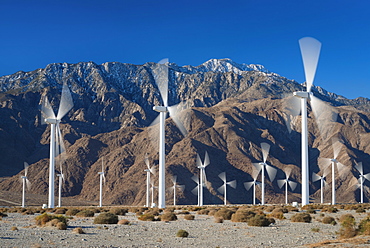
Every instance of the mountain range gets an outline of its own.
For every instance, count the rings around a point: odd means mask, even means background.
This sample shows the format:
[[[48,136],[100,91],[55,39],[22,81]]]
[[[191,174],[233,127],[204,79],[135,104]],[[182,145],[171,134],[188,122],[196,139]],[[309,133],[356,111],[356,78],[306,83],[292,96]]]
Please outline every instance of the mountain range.
[[[31,185],[29,193],[46,195],[48,188],[48,171],[50,126],[42,125],[40,110],[41,97],[47,95],[56,112],[59,103],[63,81],[69,85],[75,106],[62,120],[60,125],[67,149],[67,158],[63,167],[65,178],[62,192],[63,196],[72,196],[80,200],[97,201],[99,196],[99,172],[104,158],[106,182],[103,195],[105,204],[145,205],[145,183],[146,179],[144,157],[148,152],[150,163],[158,171],[158,156],[156,126],[149,126],[157,115],[152,107],[162,103],[152,72],[155,63],[140,65],[110,62],[99,65],[92,62],[83,62],[75,64],[59,63],[49,64],[44,68],[29,72],[20,71],[11,75],[0,77],[0,157],[1,180],[0,190],[21,192],[20,177],[23,173],[23,161],[30,163],[28,174]],[[169,175],[177,175],[178,183],[186,186],[184,192],[177,194],[177,204],[197,204],[197,197],[190,192],[196,185],[190,178],[200,173],[195,164],[197,152],[203,158],[206,151],[210,154],[210,164],[206,169],[208,183],[204,193],[204,204],[223,204],[223,196],[216,189],[223,184],[217,175],[226,170],[228,180],[237,179],[237,188],[228,190],[228,201],[235,204],[252,203],[252,192],[244,189],[243,182],[252,181],[253,163],[262,161],[260,142],[271,144],[271,151],[267,161],[278,170],[277,179],[285,178],[284,169],[292,169],[291,179],[300,183],[300,116],[289,116],[285,109],[287,98],[295,91],[304,90],[304,85],[269,71],[261,65],[238,64],[229,59],[212,59],[198,66],[180,66],[169,62],[169,106],[184,101],[187,107],[180,116],[189,132],[185,138],[170,119],[166,119],[166,186],[173,186]],[[359,202],[359,192],[356,188],[358,173],[353,166],[356,161],[363,161],[365,173],[369,173],[370,149],[368,145],[370,138],[370,100],[366,98],[347,99],[315,85],[312,90],[315,95],[335,108],[339,116],[327,136],[321,135],[315,123],[313,114],[309,110],[309,139],[310,173],[320,171],[319,158],[330,158],[333,154],[331,143],[332,138],[339,138],[344,145],[337,159],[345,165],[345,170],[336,178],[338,202]],[[284,203],[284,190],[279,188],[276,181],[267,181],[265,198],[267,203]],[[311,201],[320,201],[320,183],[310,182]],[[300,186],[289,194],[290,201],[300,201]],[[327,187],[324,193],[327,203],[331,198],[331,189]],[[172,204],[170,189],[166,194],[167,203]],[[292,121],[287,129],[286,121],[288,116]],[[370,194],[366,191],[365,202],[369,200]],[[332,183],[329,175],[326,182]]]

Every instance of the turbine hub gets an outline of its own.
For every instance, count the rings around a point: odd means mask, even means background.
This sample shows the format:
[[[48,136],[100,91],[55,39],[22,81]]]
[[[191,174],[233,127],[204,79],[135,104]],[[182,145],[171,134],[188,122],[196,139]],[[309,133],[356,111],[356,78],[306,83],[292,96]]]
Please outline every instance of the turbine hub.
[[[309,97],[310,93],[305,91],[300,91],[296,92],[293,92],[293,96],[295,96],[299,98],[304,98],[309,99]]]
[[[22,179],[27,179],[27,177],[25,176],[21,176]]]
[[[99,175],[103,175],[105,173],[103,172],[98,172]]]
[[[167,107],[163,106],[154,106],[153,109],[154,110],[158,112],[167,112],[168,111]]]
[[[330,159],[331,162],[337,163],[338,161],[335,159]]]
[[[58,177],[62,177],[62,174],[57,174]]]

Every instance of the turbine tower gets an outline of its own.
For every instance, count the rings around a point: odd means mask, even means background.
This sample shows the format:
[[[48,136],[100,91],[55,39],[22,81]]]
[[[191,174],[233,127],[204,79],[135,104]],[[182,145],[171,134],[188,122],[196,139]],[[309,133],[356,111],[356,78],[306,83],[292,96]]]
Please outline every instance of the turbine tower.
[[[147,153],[145,154],[145,158],[144,160],[147,167],[148,168],[143,171],[145,171],[147,176],[146,185],[146,207],[150,207],[150,190],[151,176],[150,176],[151,174],[155,175],[154,166],[150,167],[149,158]]]
[[[254,166],[253,168],[252,177],[253,177],[253,181],[249,182],[245,182],[244,185],[247,191],[253,186],[253,205],[257,204],[256,203],[256,186],[260,186],[261,183],[259,182],[257,182],[257,178],[260,171],[261,170],[257,170]]]
[[[200,183],[199,177],[198,177],[195,175],[190,178],[193,180],[196,184],[197,182],[197,186],[191,191],[194,195],[197,195],[197,205],[200,206],[200,186],[201,188]]]
[[[342,147],[342,143],[335,139],[332,139],[333,143],[332,147],[333,149],[333,158],[321,158],[320,157],[319,162],[323,164],[324,168],[329,168],[329,167],[331,163],[332,181],[332,205],[336,205],[336,187],[335,178],[336,174],[335,172],[337,167],[338,173],[340,175],[345,168],[345,166],[337,160],[337,158]]]
[[[267,158],[269,154],[270,146],[270,145],[264,142],[260,144],[261,146],[262,153],[263,157],[263,162],[257,163],[253,163],[253,164],[258,171],[262,171],[261,184],[261,188],[262,193],[261,200],[261,204],[264,205],[265,203],[265,168],[266,170],[271,182],[273,181],[276,175],[277,170],[271,166],[266,163]]]
[[[210,164],[208,153],[207,151],[205,154],[204,163],[202,163],[202,162],[199,155],[197,153],[197,166],[200,170],[200,176],[199,183],[200,181],[199,190],[199,206],[203,206],[203,187],[206,187],[205,182],[207,181],[206,178],[205,168]]]
[[[301,112],[302,119],[301,144],[301,155],[302,193],[302,206],[309,204],[309,174],[308,151],[308,137],[307,114],[307,102],[310,101],[320,133],[323,135],[328,131],[329,124],[335,121],[337,115],[334,109],[320,100],[311,93],[311,88],[313,84],[321,48],[321,43],[315,39],[310,37],[306,37],[299,40],[300,48],[303,62],[306,81],[306,91],[293,92],[293,97],[290,102],[292,108],[286,109],[293,115],[297,115]],[[290,122],[288,128],[290,131]]]
[[[312,174],[312,181],[315,182],[319,180],[320,180],[321,199],[321,204],[325,203],[324,202],[324,189],[327,185],[326,180],[325,182],[326,175],[327,177],[327,173],[328,172],[324,171],[322,176],[317,175],[319,174],[313,173]]]
[[[26,186],[28,190],[30,186],[30,183],[27,177],[29,164],[26,162],[24,162],[24,166],[25,172],[24,176],[21,176],[22,182],[22,208],[26,207],[25,206],[25,202],[26,198],[25,196]]]
[[[103,193],[103,183],[104,181],[104,185],[106,181],[104,169],[104,158],[102,158],[102,168],[101,172],[98,172],[99,178],[100,178],[99,191],[99,207],[102,207]]]
[[[360,203],[363,203],[364,185],[363,186],[365,179],[370,180],[370,173],[364,175],[363,172],[363,167],[362,162],[356,162],[355,167],[360,173],[360,175],[358,187],[360,187],[361,192],[360,193]]]
[[[166,208],[165,201],[165,121],[167,113],[168,112],[179,129],[184,136],[185,136],[187,132],[186,130],[176,115],[177,115],[178,111],[178,105],[168,106],[168,59],[164,59],[154,66],[153,70],[153,75],[156,83],[159,89],[163,103],[163,106],[154,106],[152,110],[159,112],[159,120],[160,124],[159,137],[159,174],[158,197],[158,208]],[[157,123],[157,119],[151,124]]]
[[[176,189],[178,188],[182,191],[184,190],[185,186],[186,185],[177,185],[177,176],[173,176],[172,178],[173,186],[171,187],[173,190],[173,198],[174,206],[176,206]]]
[[[60,173],[58,174],[57,175],[59,183],[58,196],[58,207],[59,207],[63,206],[61,204],[61,197],[62,187],[62,183],[64,179],[64,175],[63,173],[62,166],[60,163]]]
[[[49,176],[49,187],[48,204],[48,208],[54,208],[54,197],[55,163],[55,157],[64,152],[65,152],[59,124],[61,120],[70,110],[73,106],[73,103],[70,91],[66,83],[63,84],[61,99],[57,115],[56,117],[47,97],[43,97],[42,102],[41,110],[43,118],[41,122],[50,124],[51,128],[50,135],[50,153]]]
[[[288,184],[293,192],[294,191],[297,185],[297,183],[293,181],[289,180],[289,177],[291,173],[291,169],[284,170],[286,177],[285,179],[277,180],[277,181],[279,188],[282,188],[285,184],[285,203],[287,206],[288,202]]]
[[[226,172],[223,172],[219,174],[219,178],[223,181],[223,185],[222,186],[218,188],[218,191],[222,194],[223,192],[224,196],[224,205],[227,205],[227,185],[231,186],[232,188],[236,188],[236,180],[231,181],[227,182],[226,177]]]

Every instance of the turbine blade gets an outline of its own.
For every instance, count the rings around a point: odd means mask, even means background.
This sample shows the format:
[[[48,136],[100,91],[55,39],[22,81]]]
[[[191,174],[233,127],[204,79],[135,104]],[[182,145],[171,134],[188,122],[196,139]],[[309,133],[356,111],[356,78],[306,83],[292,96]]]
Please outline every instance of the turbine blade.
[[[236,188],[236,180],[234,180],[232,181],[226,183],[233,188]]]
[[[185,127],[181,121],[179,117],[180,117],[180,111],[178,110],[179,104],[173,106],[171,106],[167,108],[173,121],[174,121],[177,127],[183,135],[184,136],[186,136],[188,132],[187,131]]]
[[[288,181],[289,183],[289,185],[292,191],[294,191],[297,185],[297,183],[292,181]]]
[[[321,172],[322,170],[324,175],[325,174],[327,175],[330,171],[331,159],[327,158],[319,158],[318,160],[318,164],[320,168]]]
[[[224,182],[226,182],[226,174],[227,173],[223,172],[218,175],[220,179]]]
[[[195,175],[190,178],[196,183],[199,184],[199,180],[198,176]]]
[[[306,84],[307,92],[310,92],[314,79],[318,62],[319,57],[321,48],[321,43],[315,39],[310,37],[306,37],[299,40],[299,43],[305,72]]]
[[[224,183],[223,185],[218,188],[217,191],[221,193],[222,194],[224,194],[225,190],[224,191],[225,185]]]
[[[338,114],[336,110],[328,104],[323,101],[312,95],[311,94],[310,100],[311,98],[311,104],[313,112],[315,116],[315,120],[320,133],[323,137],[322,139],[325,140],[332,133],[331,131],[337,119]]]
[[[26,162],[24,162],[24,165],[25,175],[27,178],[29,164]]]
[[[315,182],[321,179],[321,177],[315,173],[312,173],[312,182]]]
[[[364,178],[370,181],[370,173],[366,174],[365,173]]]
[[[191,191],[194,195],[198,195],[198,189],[199,185],[197,186]]]
[[[253,163],[253,166],[256,168],[257,174],[256,176],[258,176],[259,173],[263,167],[260,163]]]
[[[62,119],[72,108],[73,106],[73,102],[72,98],[68,85],[65,83],[64,82],[62,90],[61,99],[58,112],[57,117],[58,120]]]
[[[266,170],[271,182],[274,180],[277,172],[277,169],[276,169],[271,166],[266,164]]]
[[[201,158],[200,157],[198,153],[197,155],[196,162],[197,168],[201,168],[202,166]]]
[[[54,112],[48,99],[47,96],[43,96],[41,100],[41,112],[43,119],[42,117],[41,123],[43,124],[47,123],[45,121],[45,119],[54,119],[56,118]]]
[[[173,175],[171,178],[171,179],[174,185],[175,183],[176,185],[177,179],[177,175]]]
[[[362,162],[358,162],[358,164],[356,161],[355,166],[355,168],[359,171],[362,176],[363,174],[363,169]]]
[[[260,144],[261,146],[263,157],[263,162],[265,163],[267,159],[269,153],[270,147],[271,146],[267,143],[263,142]]]
[[[150,169],[150,165],[149,160],[148,153],[145,153],[145,156],[144,161],[148,169],[149,171]]]
[[[347,167],[343,164],[339,162],[337,162],[338,173],[340,173],[341,174],[346,168]]]
[[[292,130],[292,123],[291,125],[292,120],[290,119],[294,116],[298,116],[300,113],[301,109],[300,105],[301,107],[300,99],[296,97],[292,96],[288,96],[283,103],[283,111],[285,114],[285,118],[284,116],[285,122],[285,123],[290,134]]]
[[[333,146],[332,144],[333,148],[333,152],[334,158],[335,160],[338,156],[341,150],[343,145],[338,139],[334,138],[332,140]]]
[[[277,180],[278,187],[281,188],[285,185],[286,181],[285,179],[280,179],[282,180]]]
[[[169,72],[168,74],[169,69],[166,63],[168,63],[168,58],[165,58],[160,61],[156,64],[155,65],[152,70],[154,78],[161,95],[163,102],[164,106],[168,107],[168,88]]]
[[[325,188],[329,185],[324,179],[323,183],[324,181],[323,186]]]
[[[261,170],[261,166],[259,165],[258,164],[259,168],[258,170],[254,164],[253,163],[254,167],[252,167],[252,175],[251,175],[254,180],[256,180]]]
[[[26,184],[27,190],[29,190],[31,186],[31,185],[30,181],[26,178]]]
[[[288,179],[290,176],[292,170],[293,169],[289,167],[285,169],[286,178]]]
[[[245,182],[244,185],[245,188],[248,192],[249,190],[253,185],[255,182],[253,181],[249,182]]]
[[[209,165],[210,163],[210,161],[209,156],[207,150],[205,153],[205,157],[203,166],[205,167]]]
[[[177,189],[178,188],[183,192],[185,188],[185,185],[177,185]]]

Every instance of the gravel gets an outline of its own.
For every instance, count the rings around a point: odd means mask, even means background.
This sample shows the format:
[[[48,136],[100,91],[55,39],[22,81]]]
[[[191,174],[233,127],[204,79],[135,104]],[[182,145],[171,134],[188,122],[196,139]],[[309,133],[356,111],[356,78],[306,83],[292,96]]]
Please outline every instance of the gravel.
[[[125,216],[120,216],[120,219],[126,219],[130,221],[130,225],[109,225],[93,224],[94,218],[79,218],[75,217],[69,221],[67,230],[59,230],[48,227],[41,227],[35,226],[35,215],[22,215],[18,213],[10,213],[0,221],[0,247],[164,247],[272,247],[300,247],[326,240],[337,240],[337,233],[341,225],[324,224],[318,221],[320,212],[317,214],[313,214],[313,223],[292,223],[289,219],[293,213],[283,214],[288,219],[282,220],[276,219],[276,223],[266,227],[255,227],[249,226],[245,223],[235,223],[227,220],[222,223],[215,223],[212,216],[195,214],[195,220],[185,220],[182,215],[178,213],[178,220],[169,222],[156,221],[150,222],[137,220],[135,214],[129,213]],[[366,217],[366,213],[360,215],[352,211],[342,211],[335,214],[325,213],[325,216],[331,216],[337,218],[345,213],[350,213],[359,219]],[[190,235],[186,238],[176,237],[176,232],[181,229],[186,230]],[[72,230],[77,227],[82,227],[85,234],[76,234]],[[14,226],[19,229],[15,231],[11,230]]]

